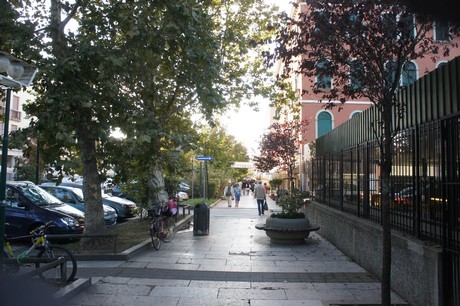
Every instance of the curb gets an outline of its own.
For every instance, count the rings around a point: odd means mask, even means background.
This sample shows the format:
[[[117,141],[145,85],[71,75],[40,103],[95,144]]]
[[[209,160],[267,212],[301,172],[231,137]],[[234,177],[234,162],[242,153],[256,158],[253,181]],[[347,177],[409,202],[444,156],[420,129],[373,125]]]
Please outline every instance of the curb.
[[[70,284],[61,289],[54,294],[54,298],[59,302],[63,302],[75,296],[91,286],[91,279],[83,278],[82,279],[78,279],[74,281]]]
[[[126,250],[116,254],[74,254],[76,261],[123,261],[128,260],[132,257],[142,252],[150,247],[150,239],[146,239],[145,241]],[[193,215],[187,215],[186,217],[179,221],[176,225],[177,230],[179,230],[186,226],[193,218]]]

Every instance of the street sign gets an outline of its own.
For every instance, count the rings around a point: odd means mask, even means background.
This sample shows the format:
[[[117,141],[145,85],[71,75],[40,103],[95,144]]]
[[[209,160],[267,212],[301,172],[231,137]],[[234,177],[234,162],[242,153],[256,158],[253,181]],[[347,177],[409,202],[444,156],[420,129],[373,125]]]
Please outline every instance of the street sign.
[[[251,169],[255,169],[255,166],[253,162],[234,162],[232,166],[230,167],[234,168]]]
[[[195,158],[199,161],[210,161],[212,160],[212,156],[198,156]]]

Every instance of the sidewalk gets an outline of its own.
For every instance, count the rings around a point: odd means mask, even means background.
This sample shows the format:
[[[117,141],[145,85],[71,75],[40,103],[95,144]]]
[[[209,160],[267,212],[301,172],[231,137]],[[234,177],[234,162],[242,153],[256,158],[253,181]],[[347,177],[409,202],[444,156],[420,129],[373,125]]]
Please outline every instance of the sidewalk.
[[[228,207],[226,201],[220,201],[210,212],[210,227],[208,236],[193,236],[193,229],[179,232],[171,243],[162,244],[160,251],[150,249],[125,261],[79,261],[77,276],[80,280],[91,279],[91,285],[65,303],[67,305],[212,305],[299,305],[318,306],[352,304],[380,304],[380,283],[359,266],[326,241],[317,233],[313,233],[304,245],[287,246],[271,244],[264,231],[255,229],[255,225],[268,217],[269,211],[259,217],[256,204],[252,196],[243,196],[238,208]],[[405,303],[400,297],[393,293],[393,303]],[[269,199],[269,208],[277,208],[275,203]]]

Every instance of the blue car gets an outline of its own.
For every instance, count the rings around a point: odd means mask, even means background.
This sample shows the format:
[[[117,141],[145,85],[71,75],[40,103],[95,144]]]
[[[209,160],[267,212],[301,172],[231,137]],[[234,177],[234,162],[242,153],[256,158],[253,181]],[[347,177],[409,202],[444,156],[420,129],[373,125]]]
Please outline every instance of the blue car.
[[[40,185],[40,187],[44,189],[51,194],[63,202],[85,213],[85,206],[82,189],[71,187],[66,186]],[[116,225],[118,216],[115,209],[107,205],[103,204],[104,218],[105,224],[108,226]]]
[[[47,222],[52,221],[54,226],[48,229],[48,234],[82,234],[84,229],[84,214],[80,211],[62,202],[31,182],[7,182],[6,186],[5,205],[5,232],[9,237],[24,236],[29,235],[30,231]]]

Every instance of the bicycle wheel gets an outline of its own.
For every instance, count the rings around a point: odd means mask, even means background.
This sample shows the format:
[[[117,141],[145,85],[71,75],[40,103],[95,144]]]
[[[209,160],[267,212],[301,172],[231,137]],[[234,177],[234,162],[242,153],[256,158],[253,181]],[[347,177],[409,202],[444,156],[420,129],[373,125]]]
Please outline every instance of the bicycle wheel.
[[[158,237],[158,230],[156,225],[157,223],[157,221],[151,221],[150,223],[149,234],[150,232],[151,242],[152,246],[157,250],[159,250],[161,245],[161,241]]]
[[[66,257],[67,278],[66,281],[67,283],[71,282],[74,278],[76,274],[77,270],[77,263],[75,258],[71,252],[67,249],[59,245],[49,245],[43,249],[38,253],[37,257],[39,258],[43,257],[52,258]],[[60,282],[60,267],[58,266],[50,269],[39,274],[40,278],[46,281],[53,282]],[[44,265],[44,263],[36,263],[36,268]]]
[[[174,237],[176,233],[176,226],[175,221],[171,218],[167,218],[162,221],[163,222],[163,226],[161,236],[160,234],[160,239],[165,242],[170,242]]]

